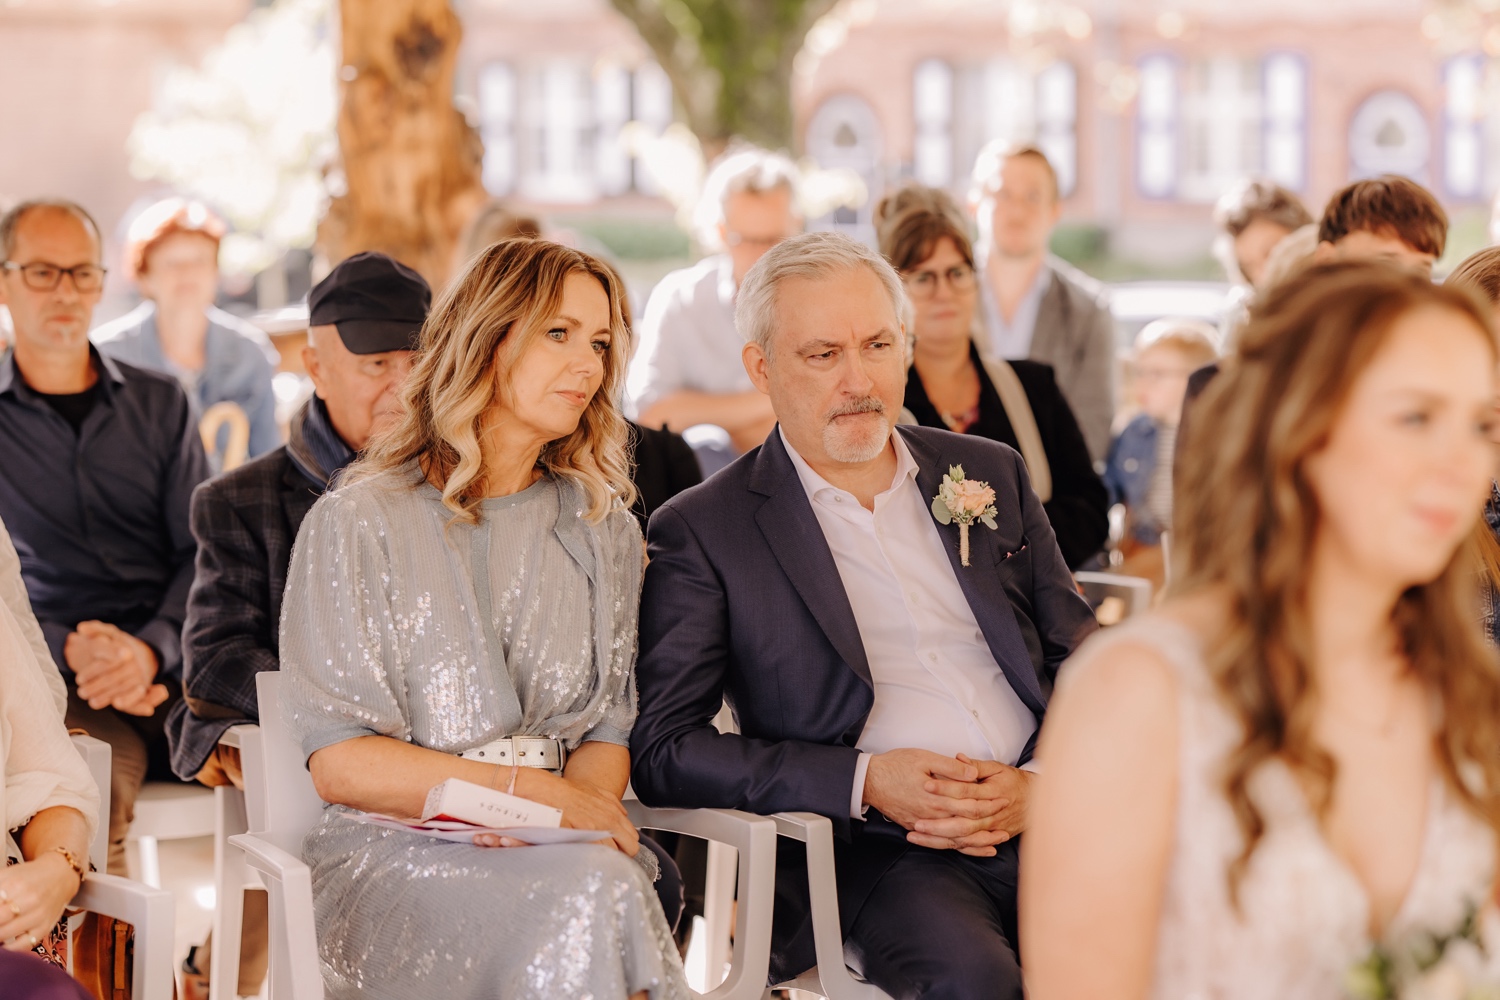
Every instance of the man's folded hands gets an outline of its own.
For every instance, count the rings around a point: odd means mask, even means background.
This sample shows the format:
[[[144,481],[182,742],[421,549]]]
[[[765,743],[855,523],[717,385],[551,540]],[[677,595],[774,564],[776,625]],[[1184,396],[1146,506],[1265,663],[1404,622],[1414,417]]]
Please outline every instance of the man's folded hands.
[[[997,847],[1023,831],[1033,774],[998,762],[973,760],[962,754],[952,758],[921,749],[899,749],[870,757],[862,801],[909,831],[906,839],[911,843],[934,849],[951,849],[975,856],[994,856]]]

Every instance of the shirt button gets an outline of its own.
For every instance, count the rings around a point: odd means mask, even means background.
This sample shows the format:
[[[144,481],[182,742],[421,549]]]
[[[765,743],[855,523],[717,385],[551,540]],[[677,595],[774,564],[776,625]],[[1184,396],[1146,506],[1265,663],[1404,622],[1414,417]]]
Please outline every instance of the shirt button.
[[[928,655],[929,660],[936,663],[937,657],[935,652],[930,652]]]
[[[971,713],[975,719],[978,720],[980,716],[977,710],[975,710]]]

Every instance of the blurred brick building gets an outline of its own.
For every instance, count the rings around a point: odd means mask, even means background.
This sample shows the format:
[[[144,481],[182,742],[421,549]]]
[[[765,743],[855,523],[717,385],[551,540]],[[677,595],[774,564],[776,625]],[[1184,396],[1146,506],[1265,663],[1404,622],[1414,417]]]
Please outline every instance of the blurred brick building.
[[[1125,252],[1168,258],[1202,249],[1214,198],[1246,174],[1266,174],[1304,194],[1315,211],[1332,191],[1353,178],[1389,171],[1407,174],[1432,187],[1451,208],[1483,204],[1498,182],[1485,115],[1485,63],[1477,48],[1445,55],[1431,35],[1424,0],[1257,0],[1253,4],[1226,0],[1073,0],[851,0],[814,34],[799,70],[796,106],[800,148],[822,165],[854,168],[875,192],[909,176],[963,190],[974,155],[987,140],[1004,137],[1037,140],[1061,167],[1071,219],[1100,225]],[[467,72],[496,158],[490,175],[497,191],[547,201],[622,197],[632,190],[615,135],[631,116],[657,125],[665,117],[664,81],[631,28],[604,0],[470,0]],[[840,213],[840,222],[861,229],[871,207]],[[551,171],[566,163],[567,180]]]
[[[801,150],[823,165],[853,169],[872,193],[909,176],[963,190],[975,151],[992,137],[1033,138],[1051,153],[1064,176],[1069,220],[1102,227],[1120,251],[1165,260],[1203,252],[1213,199],[1239,176],[1264,173],[1303,193],[1314,208],[1350,178],[1387,171],[1406,173],[1431,186],[1451,208],[1484,205],[1500,179],[1492,121],[1500,121],[1498,102],[1487,100],[1486,66],[1476,38],[1471,51],[1444,52],[1424,30],[1425,0],[1069,0],[848,0],[816,31],[800,62],[795,111]],[[628,207],[666,212],[651,181],[622,140],[631,129],[659,133],[673,116],[671,88],[628,22],[604,0],[455,0],[467,28],[458,91],[486,141],[485,182],[494,193],[547,210]],[[192,64],[254,5],[252,0],[0,0],[0,124],[9,154],[0,159],[0,199],[50,192],[77,197],[96,209],[109,230],[151,186],[130,177],[124,139],[167,65]],[[868,202],[821,221],[862,231],[871,208]]]

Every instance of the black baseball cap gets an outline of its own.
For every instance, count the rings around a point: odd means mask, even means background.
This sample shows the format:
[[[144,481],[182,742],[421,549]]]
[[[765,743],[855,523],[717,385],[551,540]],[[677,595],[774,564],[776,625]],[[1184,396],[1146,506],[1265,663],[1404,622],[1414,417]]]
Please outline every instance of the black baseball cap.
[[[381,252],[362,252],[340,262],[309,292],[309,326],[334,325],[347,349],[353,353],[364,355],[417,348],[420,329],[430,308],[432,295],[429,285],[417,272]]]

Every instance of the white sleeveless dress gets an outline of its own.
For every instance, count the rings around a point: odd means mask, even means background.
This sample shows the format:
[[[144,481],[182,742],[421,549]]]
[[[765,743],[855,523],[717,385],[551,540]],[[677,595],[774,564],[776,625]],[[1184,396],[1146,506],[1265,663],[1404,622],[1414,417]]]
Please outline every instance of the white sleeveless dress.
[[[1090,638],[1063,670],[1061,683],[1068,686],[1127,638],[1154,649],[1172,665],[1179,689],[1179,777],[1173,853],[1167,870],[1151,997],[1163,1000],[1325,1000],[1345,996],[1346,976],[1371,950],[1369,902],[1361,882],[1325,840],[1296,778],[1280,761],[1261,767],[1250,786],[1268,824],[1240,884],[1240,910],[1231,904],[1226,872],[1244,845],[1238,825],[1222,790],[1222,765],[1242,731],[1212,688],[1197,635],[1181,624],[1149,614]],[[1428,796],[1425,835],[1418,867],[1408,894],[1379,943],[1402,952],[1421,935],[1456,931],[1470,911],[1480,909],[1487,933],[1497,920],[1489,895],[1496,859],[1495,837],[1437,777]],[[1500,974],[1492,956],[1490,975]]]

